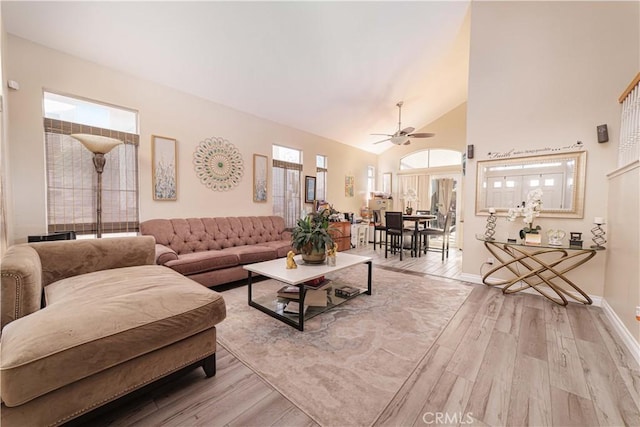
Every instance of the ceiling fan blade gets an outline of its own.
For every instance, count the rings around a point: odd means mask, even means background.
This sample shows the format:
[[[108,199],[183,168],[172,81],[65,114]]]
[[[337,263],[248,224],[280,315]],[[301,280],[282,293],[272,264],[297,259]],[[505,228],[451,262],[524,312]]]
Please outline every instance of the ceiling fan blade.
[[[403,129],[398,133],[401,135],[407,135],[414,131],[416,129],[412,127],[407,127]]]
[[[387,138],[382,140],[381,140],[373,143],[373,145],[377,144],[391,140],[391,138]]]
[[[373,133],[369,135],[380,136],[384,136],[391,137],[394,135],[390,134],[377,133]]]
[[[411,143],[410,140],[407,140],[406,143],[405,141],[403,145],[409,145]]]
[[[435,134],[433,133],[414,133],[412,134],[406,135],[412,138],[427,138],[435,136]]]

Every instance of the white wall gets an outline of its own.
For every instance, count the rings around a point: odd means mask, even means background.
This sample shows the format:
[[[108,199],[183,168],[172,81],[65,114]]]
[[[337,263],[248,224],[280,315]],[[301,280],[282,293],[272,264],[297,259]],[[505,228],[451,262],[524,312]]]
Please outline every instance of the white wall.
[[[605,299],[640,346],[640,322],[636,321],[635,310],[636,306],[640,306],[640,266],[638,262],[638,257],[640,237],[640,222],[637,214],[640,208],[639,198],[640,194],[640,162],[636,162],[609,175],[609,203],[607,219],[607,226],[608,249],[612,255],[607,257],[604,294]]]
[[[0,173],[2,176],[0,184],[0,256],[3,255],[8,246],[8,234],[10,229],[8,222],[8,205],[9,195],[7,192],[8,186],[7,159],[7,149],[6,145],[7,137],[7,126],[5,125],[8,115],[6,105],[7,105],[6,98],[7,87],[4,83],[5,70],[4,70],[6,62],[4,58],[6,50],[6,39],[7,37],[2,16],[2,6],[0,3],[0,94],[1,98],[0,107]]]
[[[635,2],[471,2],[471,44],[467,131],[467,143],[475,146],[476,159],[468,162],[465,189],[465,223],[463,273],[479,276],[481,264],[489,254],[480,242],[475,239],[475,233],[484,233],[486,216],[476,216],[474,212],[476,161],[487,159],[487,153],[526,148],[560,147],[582,141],[587,152],[587,171],[584,219],[564,219],[540,218],[534,221],[545,229],[555,228],[583,232],[584,243],[589,245],[593,218],[607,215],[607,173],[615,168],[617,147],[614,142],[597,144],[596,125],[608,124],[610,141],[617,141],[620,122],[620,107],[616,100],[639,68],[639,4]],[[617,255],[611,250],[598,255],[588,263],[569,274],[590,295],[603,295],[605,258]],[[514,225],[499,217],[497,231]],[[637,211],[629,214],[637,218]]]
[[[30,234],[39,234],[46,231],[46,199],[42,113],[42,89],[80,96],[129,108],[139,111],[141,143],[139,149],[140,219],[179,217],[260,215],[272,214],[271,193],[267,204],[252,203],[252,162],[254,153],[267,155],[271,160],[271,144],[278,144],[304,150],[304,175],[315,175],[315,154],[328,155],[329,169],[328,200],[340,211],[357,211],[363,205],[366,186],[366,166],[376,164],[377,156],[346,145],[249,115],[215,103],[121,73],[10,35],[6,54],[7,78],[19,81],[21,90],[9,93],[9,124],[10,170],[13,186],[13,231],[10,241],[21,242]],[[202,185],[194,173],[193,154],[199,142],[210,137],[223,137],[240,149],[246,168],[242,181],[232,192],[214,192]],[[151,185],[151,134],[178,139],[178,198],[177,202],[153,201]],[[355,175],[355,197],[347,198],[344,194],[344,175]]]

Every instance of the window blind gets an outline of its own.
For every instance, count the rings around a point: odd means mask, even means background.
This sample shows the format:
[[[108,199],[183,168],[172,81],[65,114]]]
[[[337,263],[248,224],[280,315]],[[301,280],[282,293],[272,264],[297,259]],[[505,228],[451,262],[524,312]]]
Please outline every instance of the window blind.
[[[102,209],[102,219],[103,233],[137,232],[139,227],[137,152],[139,135],[73,123],[49,118],[44,118],[47,187],[47,219],[49,232],[66,231],[74,231],[78,234],[97,234],[96,215],[96,196],[97,176],[93,163],[93,154],[78,141],[68,135],[75,133],[81,133],[105,136],[120,139],[124,143],[105,155],[106,162],[103,174]]]
[[[273,198],[273,214],[284,218],[286,227],[290,228],[295,226],[298,218],[300,218],[301,206],[301,196],[300,196],[302,164],[288,162],[274,159],[272,164]]]
[[[327,179],[328,169],[323,167],[316,167],[316,200],[327,201],[326,192],[326,185]]]

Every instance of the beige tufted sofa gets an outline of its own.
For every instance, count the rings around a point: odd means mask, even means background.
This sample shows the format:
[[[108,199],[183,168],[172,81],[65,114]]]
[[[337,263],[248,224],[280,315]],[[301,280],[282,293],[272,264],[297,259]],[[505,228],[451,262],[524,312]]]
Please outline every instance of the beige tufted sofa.
[[[1,425],[5,427],[59,425],[182,368],[196,364],[204,367],[207,376],[215,375],[216,325],[226,317],[225,303],[221,295],[163,266],[154,265],[155,243],[152,237],[130,237],[21,244],[11,247],[1,261],[1,318],[2,330],[0,352]]]
[[[145,221],[140,224],[140,234],[154,236],[156,243],[156,263],[170,268],[208,287],[214,286],[246,278],[247,274],[242,265],[270,260],[285,256],[291,249],[291,233],[285,230],[284,218],[277,216],[255,216],[251,217],[223,217],[176,219],[154,219]]]

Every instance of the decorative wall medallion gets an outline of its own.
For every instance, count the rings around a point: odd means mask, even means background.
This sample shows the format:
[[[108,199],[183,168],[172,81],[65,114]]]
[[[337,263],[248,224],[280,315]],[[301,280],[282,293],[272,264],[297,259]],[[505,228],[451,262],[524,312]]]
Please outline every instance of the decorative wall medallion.
[[[199,144],[194,154],[194,163],[196,173],[202,184],[215,191],[228,191],[239,184],[243,175],[244,169],[242,156],[238,149],[230,142],[222,138],[213,137],[206,139]]]

